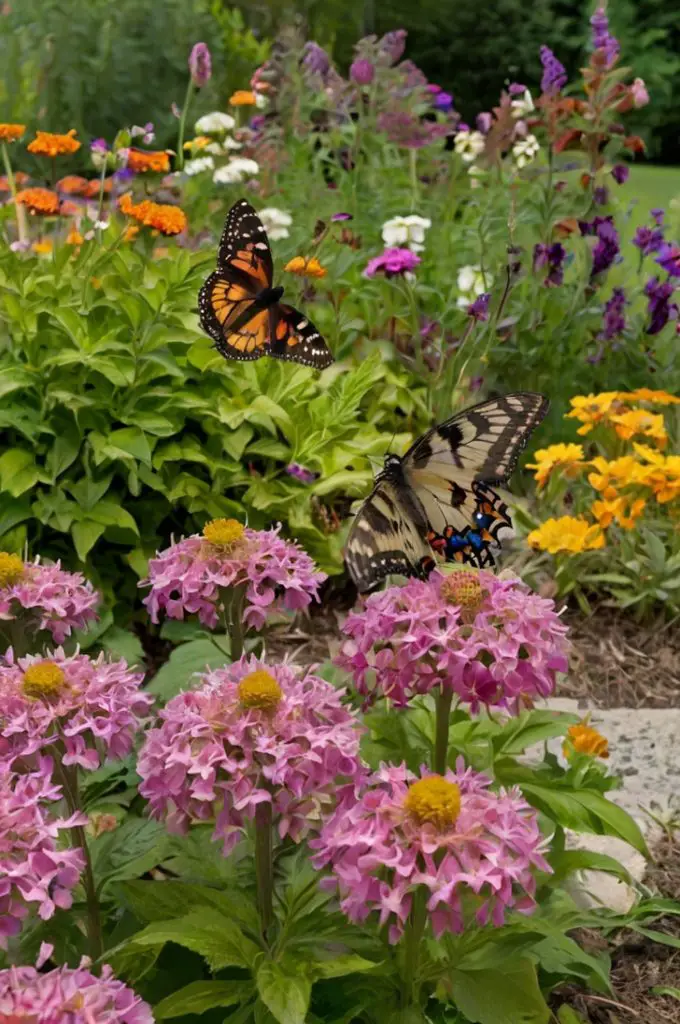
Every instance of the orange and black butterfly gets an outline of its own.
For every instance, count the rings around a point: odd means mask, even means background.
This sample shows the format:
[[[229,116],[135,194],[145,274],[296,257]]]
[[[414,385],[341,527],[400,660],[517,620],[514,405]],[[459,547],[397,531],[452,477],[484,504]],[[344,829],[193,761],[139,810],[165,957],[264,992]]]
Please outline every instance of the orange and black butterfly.
[[[202,327],[215,342],[215,346],[224,357],[239,360],[256,360],[266,355],[322,369],[333,363],[333,357],[324,339],[312,323],[296,309],[279,301],[285,289],[273,286],[273,259],[265,230],[255,210],[244,199],[234,205],[228,214],[218,250],[217,269],[208,278],[199,293],[199,314]]]

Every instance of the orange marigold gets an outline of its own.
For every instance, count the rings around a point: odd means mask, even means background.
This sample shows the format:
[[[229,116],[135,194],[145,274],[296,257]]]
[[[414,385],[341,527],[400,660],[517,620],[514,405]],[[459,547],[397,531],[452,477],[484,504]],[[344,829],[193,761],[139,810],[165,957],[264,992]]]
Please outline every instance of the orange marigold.
[[[78,175],[67,175],[56,183],[56,187],[58,191],[71,195],[86,195],[89,184],[88,180]]]
[[[133,242],[140,230],[140,227],[137,225],[129,225],[125,230],[123,234],[123,241],[128,242]]]
[[[81,208],[74,200],[66,199],[61,202],[59,213],[63,216],[76,216],[81,212]]]
[[[82,235],[75,226],[72,226],[66,238],[66,244],[77,246],[82,244],[84,240]]]
[[[298,276],[318,278],[322,278],[327,275],[327,271],[319,262],[315,257],[307,259],[300,256],[296,256],[287,263],[284,270]]]
[[[33,252],[37,254],[46,256],[51,254],[53,250],[53,244],[51,240],[43,240],[34,242],[31,247]]]
[[[59,198],[57,194],[48,189],[36,187],[37,188],[30,188],[19,191],[16,196],[16,202],[27,207],[31,214],[56,215],[59,213]]]
[[[605,759],[609,757],[608,740],[594,728],[589,725],[587,719],[569,728],[567,733],[568,737],[563,746],[563,753],[568,758],[573,751]]]
[[[249,90],[237,90],[230,98],[229,103],[233,106],[240,106],[255,105],[256,101],[256,97],[254,92]]]
[[[86,197],[91,198],[97,198],[99,194],[101,186],[100,179],[96,178],[88,181],[85,193]],[[108,194],[112,191],[113,177],[109,177],[104,180],[104,194]]]
[[[150,203],[142,220],[143,224],[169,236],[179,234],[186,230],[188,222],[185,214],[179,207],[167,204]]]
[[[13,123],[0,123],[0,141],[5,142],[13,142],[19,139],[24,133],[26,129],[26,125]]]
[[[159,173],[167,173],[170,169],[169,156],[166,151],[146,151],[130,147],[127,162],[127,167],[136,173],[152,172]]]
[[[36,138],[28,144],[27,150],[33,154],[53,157],[60,155],[74,153],[81,147],[81,143],[75,138],[76,129],[72,129],[66,134],[58,134],[40,131],[36,131]]]

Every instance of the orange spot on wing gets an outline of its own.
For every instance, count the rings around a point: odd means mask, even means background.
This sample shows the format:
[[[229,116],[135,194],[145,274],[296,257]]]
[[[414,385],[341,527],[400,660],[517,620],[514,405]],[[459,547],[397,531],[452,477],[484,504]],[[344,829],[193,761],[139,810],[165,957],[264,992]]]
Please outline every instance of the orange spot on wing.
[[[255,279],[262,287],[268,287],[271,283],[269,279],[263,262],[254,252],[250,251],[239,250],[231,262],[233,266],[239,269]]]

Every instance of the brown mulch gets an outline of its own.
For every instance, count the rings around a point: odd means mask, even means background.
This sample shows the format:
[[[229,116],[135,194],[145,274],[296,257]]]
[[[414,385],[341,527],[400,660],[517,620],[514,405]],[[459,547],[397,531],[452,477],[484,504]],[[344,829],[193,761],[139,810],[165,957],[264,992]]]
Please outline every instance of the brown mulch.
[[[585,1024],[678,1024],[680,1020],[680,1001],[673,996],[655,993],[652,989],[660,987],[680,990],[680,950],[656,942],[636,933],[628,931],[621,934],[610,948],[612,963],[611,978],[613,994],[610,998],[569,987],[554,995],[554,1008],[565,1003],[580,1014]],[[680,899],[680,837],[672,838],[664,837],[654,848],[654,860],[647,872],[644,883],[661,896]],[[669,915],[654,922],[650,927],[680,939],[680,917]],[[580,935],[580,939],[586,947],[590,938],[590,947],[603,949],[603,939],[599,936]]]

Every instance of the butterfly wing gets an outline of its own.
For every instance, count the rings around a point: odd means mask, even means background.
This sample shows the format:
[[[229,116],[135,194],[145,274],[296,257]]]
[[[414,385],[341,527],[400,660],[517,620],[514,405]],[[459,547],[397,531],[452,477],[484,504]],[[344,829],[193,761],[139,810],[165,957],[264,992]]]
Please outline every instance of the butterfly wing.
[[[323,338],[313,323],[297,310],[290,306],[282,303],[278,303],[271,309],[271,334],[272,342],[270,356],[284,360],[293,361],[322,370],[333,362],[333,357]]]
[[[423,511],[415,497],[380,473],[373,491],[361,507],[351,528],[345,551],[345,558],[351,577],[360,592],[370,590],[390,574],[425,577],[434,565],[431,549],[425,539],[427,525]]]

